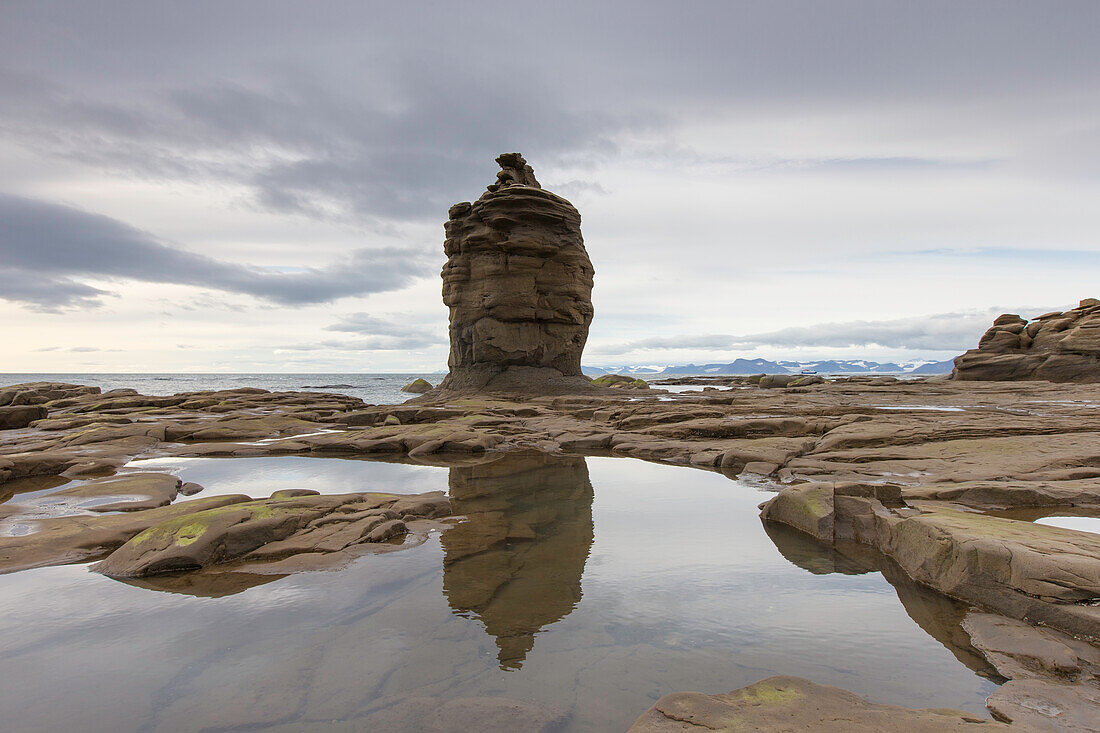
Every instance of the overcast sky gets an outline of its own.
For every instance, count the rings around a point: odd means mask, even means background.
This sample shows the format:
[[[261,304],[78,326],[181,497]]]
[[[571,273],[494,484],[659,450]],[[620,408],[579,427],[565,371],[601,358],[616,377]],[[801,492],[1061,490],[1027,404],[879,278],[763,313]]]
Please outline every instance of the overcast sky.
[[[1100,293],[1100,2],[912,1],[512,2],[17,2],[0,2],[0,371],[384,371],[446,368],[446,312],[440,297],[443,225],[449,204],[476,198],[495,177],[497,153],[521,150],[545,186],[573,200],[596,271],[595,317],[584,362],[591,365],[696,363],[747,358],[950,358],[973,344],[998,312],[1033,316]]]

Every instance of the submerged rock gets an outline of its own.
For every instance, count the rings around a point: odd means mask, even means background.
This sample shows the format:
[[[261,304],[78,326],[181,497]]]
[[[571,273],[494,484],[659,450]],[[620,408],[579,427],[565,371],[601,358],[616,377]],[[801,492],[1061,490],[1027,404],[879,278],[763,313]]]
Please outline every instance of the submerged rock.
[[[509,152],[496,159],[503,169],[492,186],[475,202],[455,204],[449,211],[444,249],[448,259],[443,269],[443,300],[450,310],[450,372],[437,391],[442,394],[494,391],[521,393],[565,393],[591,389],[589,380],[581,374],[580,362],[593,314],[591,295],[594,272],[580,233],[580,215],[569,201],[541,188],[521,154]]]
[[[1089,298],[1081,301],[1078,307],[1064,312],[1047,313],[1029,322],[1016,314],[1000,315],[982,337],[977,347],[956,358],[952,379],[961,380],[1046,380],[1056,382],[1100,382],[1100,300]]]
[[[630,729],[630,733],[661,733],[688,730],[825,731],[841,733],[876,733],[886,730],[921,732],[1010,730],[1007,726],[991,721],[985,721],[962,711],[939,709],[911,709],[873,703],[839,688],[817,684],[798,677],[774,676],[727,694],[711,695],[692,692],[683,692],[666,695],[640,717]]]

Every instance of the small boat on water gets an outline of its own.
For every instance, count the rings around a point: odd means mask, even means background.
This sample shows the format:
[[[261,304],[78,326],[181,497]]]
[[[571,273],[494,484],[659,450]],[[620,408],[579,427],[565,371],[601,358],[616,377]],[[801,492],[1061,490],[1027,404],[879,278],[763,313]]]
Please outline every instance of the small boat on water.
[[[800,371],[801,376],[802,375],[815,375],[818,373],[816,370],[810,369],[804,369]]]

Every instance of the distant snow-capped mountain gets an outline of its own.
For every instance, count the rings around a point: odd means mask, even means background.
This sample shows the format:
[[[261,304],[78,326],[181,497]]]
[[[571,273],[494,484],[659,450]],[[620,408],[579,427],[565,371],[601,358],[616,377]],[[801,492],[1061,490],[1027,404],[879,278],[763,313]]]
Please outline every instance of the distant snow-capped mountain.
[[[919,360],[900,363],[891,362],[883,363],[867,360],[773,361],[765,359],[739,359],[726,363],[693,364],[668,366],[654,365],[629,365],[602,367],[584,366],[581,371],[590,376],[597,376],[603,374],[626,374],[642,376],[674,376],[697,375],[730,376],[766,373],[775,374],[795,374],[803,372],[813,372],[824,374],[910,374],[930,375],[951,373],[953,361],[941,361]]]

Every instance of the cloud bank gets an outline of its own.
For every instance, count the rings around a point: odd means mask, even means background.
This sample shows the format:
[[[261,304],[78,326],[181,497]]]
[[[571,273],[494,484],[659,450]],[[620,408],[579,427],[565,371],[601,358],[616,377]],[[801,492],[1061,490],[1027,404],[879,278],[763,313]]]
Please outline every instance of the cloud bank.
[[[658,350],[673,351],[695,349],[737,352],[764,348],[783,350],[808,348],[839,349],[878,347],[914,351],[949,351],[960,352],[976,347],[979,338],[1004,309],[987,309],[979,311],[943,313],[925,316],[890,320],[823,323],[743,336],[717,334],[713,335],[656,337],[599,345],[592,349],[593,353],[610,356],[639,351]],[[1052,311],[1054,307],[1028,307],[1011,311],[1016,313],[1035,314]]]
[[[53,203],[0,194],[0,299],[22,303],[43,311],[99,305],[109,291],[82,283],[79,279],[123,280],[196,286],[251,296],[281,305],[300,305],[330,302],[343,297],[395,290],[430,272],[430,261],[424,256],[392,248],[354,250],[341,260],[325,266],[284,271],[232,263],[179,249],[114,219]]]

